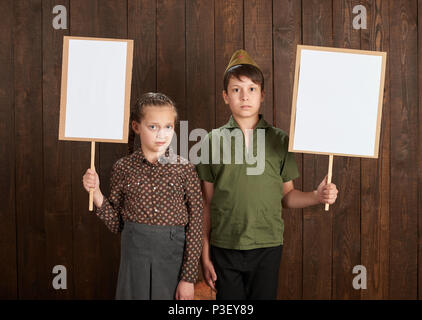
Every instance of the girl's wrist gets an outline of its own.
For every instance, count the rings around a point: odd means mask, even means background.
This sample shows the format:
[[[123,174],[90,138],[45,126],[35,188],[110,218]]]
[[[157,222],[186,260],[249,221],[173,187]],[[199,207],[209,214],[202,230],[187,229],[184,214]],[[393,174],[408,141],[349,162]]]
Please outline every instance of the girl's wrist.
[[[102,206],[104,199],[104,197],[100,190],[96,190],[95,192],[94,190],[94,200],[93,198],[95,206],[99,208]]]

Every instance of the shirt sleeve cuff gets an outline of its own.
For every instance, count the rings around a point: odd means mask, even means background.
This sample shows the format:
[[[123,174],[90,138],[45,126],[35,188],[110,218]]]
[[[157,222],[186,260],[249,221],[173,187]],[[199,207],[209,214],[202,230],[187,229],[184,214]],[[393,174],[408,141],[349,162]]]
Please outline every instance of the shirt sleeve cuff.
[[[103,201],[101,207],[97,207],[94,205],[95,210],[94,211],[96,215],[100,217],[101,216],[105,214],[107,207],[109,204],[108,200],[104,195]]]
[[[183,271],[180,277],[180,281],[181,280],[191,283],[195,284],[197,280],[198,276],[196,275],[197,276],[191,276],[183,274]],[[195,273],[197,274],[197,272]]]

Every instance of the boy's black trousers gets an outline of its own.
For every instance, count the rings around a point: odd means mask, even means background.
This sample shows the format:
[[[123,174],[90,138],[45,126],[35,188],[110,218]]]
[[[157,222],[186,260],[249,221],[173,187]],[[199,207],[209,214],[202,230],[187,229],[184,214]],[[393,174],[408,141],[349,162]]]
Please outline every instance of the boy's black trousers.
[[[247,250],[239,250],[219,248],[211,245],[210,250],[211,258],[217,277],[216,284],[215,282],[217,292],[216,297],[217,300],[273,300],[277,298],[278,276],[282,253],[282,245],[274,247],[262,248]]]

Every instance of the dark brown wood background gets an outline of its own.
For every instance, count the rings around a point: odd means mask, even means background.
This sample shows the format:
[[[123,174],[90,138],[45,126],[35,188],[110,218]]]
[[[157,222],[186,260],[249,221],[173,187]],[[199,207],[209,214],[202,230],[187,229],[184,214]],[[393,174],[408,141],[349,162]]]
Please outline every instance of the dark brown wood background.
[[[226,123],[230,111],[221,98],[223,72],[233,51],[244,47],[264,70],[267,96],[261,111],[269,122],[289,132],[296,44],[303,44],[387,51],[387,75],[383,111],[379,159],[367,159],[336,157],[334,161],[333,182],[339,187],[339,198],[327,214],[321,206],[298,210],[284,210],[286,227],[284,252],[279,275],[279,299],[417,299],[422,297],[422,154],[420,143],[422,136],[422,94],[422,63],[418,64],[422,51],[422,22],[422,1],[412,0],[218,0],[212,1],[184,0],[0,0],[0,195],[0,298],[13,299],[113,299],[117,276],[120,248],[119,237],[110,233],[100,220],[88,211],[88,196],[81,184],[82,175],[90,163],[90,143],[58,141],[62,41],[63,35],[123,38],[135,39],[132,101],[147,91],[161,91],[171,96],[178,104],[181,120],[189,120],[189,129],[200,128],[211,129]],[[295,181],[296,188],[308,191],[315,189],[328,170],[328,156],[296,154],[302,176]],[[126,153],[127,145],[100,143],[96,155],[96,166],[100,174],[102,188],[107,194],[111,165]],[[52,27],[53,7],[60,4],[67,8],[68,30],[56,30]],[[353,30],[353,6],[363,4],[368,11],[368,29]],[[67,269],[67,290],[54,290],[52,286],[54,265],[64,265]],[[367,269],[367,290],[354,290],[352,268],[363,264]]]

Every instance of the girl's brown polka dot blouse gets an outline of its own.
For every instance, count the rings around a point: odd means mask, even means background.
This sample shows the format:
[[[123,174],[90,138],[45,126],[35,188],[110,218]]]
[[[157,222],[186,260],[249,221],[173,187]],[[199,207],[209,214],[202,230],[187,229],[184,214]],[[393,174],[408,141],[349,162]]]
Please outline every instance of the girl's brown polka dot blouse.
[[[202,248],[203,203],[200,182],[194,166],[185,159],[175,154],[169,147],[164,156],[159,159],[157,163],[151,163],[144,157],[141,147],[133,153],[119,160],[113,165],[110,183],[110,197],[105,197],[101,207],[96,209],[96,214],[112,232],[117,233],[122,231],[125,221],[130,221],[153,225],[185,225],[185,235],[186,239],[184,257],[180,279],[193,283],[197,280],[199,260]]]

